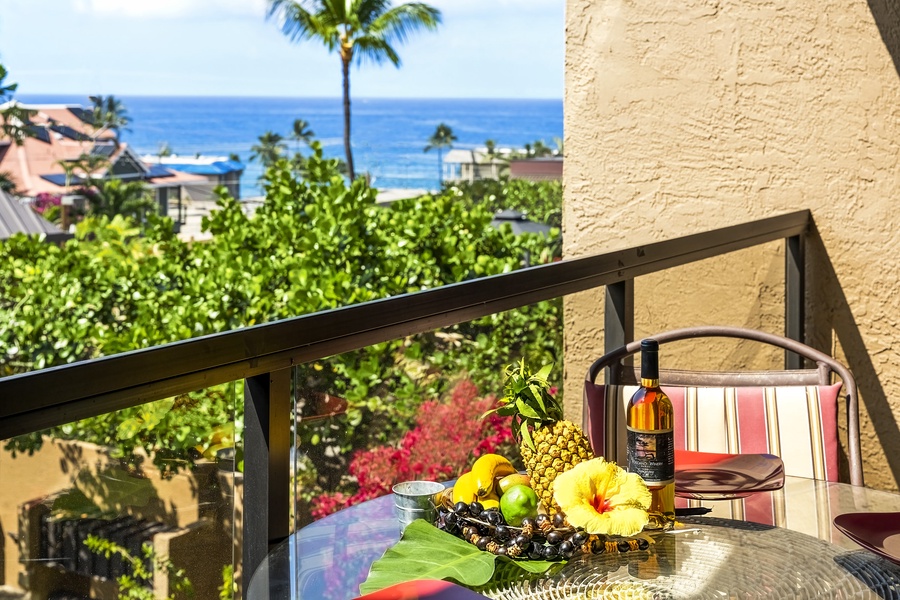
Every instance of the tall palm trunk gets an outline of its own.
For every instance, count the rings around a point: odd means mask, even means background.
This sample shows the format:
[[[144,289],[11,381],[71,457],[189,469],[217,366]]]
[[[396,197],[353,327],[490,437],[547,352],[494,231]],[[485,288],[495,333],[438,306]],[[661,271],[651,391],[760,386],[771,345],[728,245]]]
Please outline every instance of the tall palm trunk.
[[[355,173],[350,139],[351,121],[350,88],[349,73],[350,61],[350,57],[346,58],[342,57],[343,87],[344,132],[344,144],[349,178],[351,182],[355,179]]]

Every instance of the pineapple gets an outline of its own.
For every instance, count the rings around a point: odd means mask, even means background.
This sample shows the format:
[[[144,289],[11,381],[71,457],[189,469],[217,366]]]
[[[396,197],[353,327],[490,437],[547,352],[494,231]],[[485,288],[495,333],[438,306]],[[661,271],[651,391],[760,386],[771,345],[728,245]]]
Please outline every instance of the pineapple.
[[[549,384],[547,380],[552,365],[545,365],[540,371],[532,374],[522,359],[518,365],[508,367],[504,398],[500,400],[501,406],[493,411],[505,416],[512,415],[512,429],[533,488],[547,511],[552,515],[560,511],[553,499],[553,483],[557,475],[594,456],[589,442],[580,427],[564,419],[562,407],[558,400],[549,394]]]

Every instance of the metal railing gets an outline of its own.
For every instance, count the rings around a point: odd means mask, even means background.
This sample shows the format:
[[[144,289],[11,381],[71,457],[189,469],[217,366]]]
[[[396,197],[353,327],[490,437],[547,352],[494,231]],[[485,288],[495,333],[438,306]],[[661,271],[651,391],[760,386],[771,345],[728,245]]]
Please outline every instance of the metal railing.
[[[785,239],[785,310],[786,336],[803,342],[805,237],[811,222],[811,212],[804,210],[663,241],[550,264],[208,336],[0,379],[0,440],[231,381],[245,379],[244,452],[244,504],[255,509],[246,513],[243,528],[243,571],[248,577],[273,545],[289,535],[291,367],[409,335],[426,332],[538,302],[606,285],[605,340],[607,352],[633,338],[633,281],[635,277],[773,241]],[[786,354],[786,368],[799,368],[799,356]]]

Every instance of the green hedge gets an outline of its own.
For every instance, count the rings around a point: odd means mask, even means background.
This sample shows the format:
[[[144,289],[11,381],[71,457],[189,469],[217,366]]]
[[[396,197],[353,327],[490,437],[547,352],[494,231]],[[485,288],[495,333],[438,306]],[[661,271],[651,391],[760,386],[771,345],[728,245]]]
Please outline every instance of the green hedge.
[[[152,215],[144,231],[122,218],[89,218],[78,225],[76,238],[59,247],[20,234],[0,245],[0,377],[233,329],[518,269],[527,251],[533,265],[556,259],[560,236],[518,235],[489,226],[495,207],[508,201],[506,208],[558,214],[559,184],[498,184],[516,192],[505,200],[494,193],[489,203],[459,188],[379,207],[375,202],[376,192],[360,180],[347,185],[333,160],[324,159],[319,151],[307,161],[306,179],[298,179],[284,160],[266,174],[266,202],[250,220],[238,202],[221,192],[218,207],[203,223],[214,236],[206,243],[185,243],[174,237],[170,220]],[[525,353],[532,365],[558,360],[561,346],[561,303],[555,300],[481,319],[439,332],[388,342],[298,368],[301,386],[346,397],[351,409],[339,422],[301,429],[304,443],[346,449],[398,438],[409,425],[419,403],[438,396],[464,373],[487,392],[500,392],[503,365]],[[113,445],[124,459],[130,457],[141,447],[163,468],[170,468],[241,433],[222,433],[241,411],[241,395],[223,387],[56,428],[51,435]],[[23,452],[40,446],[40,437],[32,434],[9,442],[9,447]]]

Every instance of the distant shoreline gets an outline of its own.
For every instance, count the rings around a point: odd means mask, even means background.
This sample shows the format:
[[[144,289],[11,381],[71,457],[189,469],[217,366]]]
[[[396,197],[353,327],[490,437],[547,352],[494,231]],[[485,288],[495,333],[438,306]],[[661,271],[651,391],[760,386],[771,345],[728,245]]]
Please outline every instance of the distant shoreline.
[[[256,101],[265,100],[281,101],[288,100],[317,100],[342,102],[341,98],[336,96],[294,96],[208,95],[150,94],[122,95],[113,93],[117,97],[124,100],[132,99],[148,99],[161,100],[165,99],[188,100],[239,100],[244,99]],[[554,98],[538,97],[532,98],[512,97],[391,97],[371,96],[373,97],[353,97],[352,103],[364,103],[368,101],[435,102],[489,102],[493,101],[502,102],[554,102],[563,103],[563,98]],[[32,102],[46,102],[46,98],[55,99],[61,98],[72,99],[79,98],[75,101],[86,105],[88,97],[97,92],[91,92],[82,94],[74,93],[51,93],[31,92],[29,93],[16,93],[15,99],[25,103]]]
[[[483,148],[488,138],[499,148],[520,148],[539,140],[553,148],[563,136],[563,101],[558,99],[412,99],[359,98],[353,101],[353,149],[357,172],[371,174],[372,185],[378,188],[420,189],[440,189],[438,152],[423,152],[438,123],[448,124],[457,138],[452,147],[458,149]],[[241,196],[261,195],[259,179],[263,174],[259,161],[251,160],[252,149],[261,134],[270,131],[283,137],[283,155],[290,157],[296,152],[309,153],[305,145],[289,137],[294,119],[305,119],[322,145],[324,157],[344,158],[342,102],[337,98],[269,98],[213,96],[117,96],[132,120],[120,139],[141,155],[155,155],[164,146],[177,156],[237,157],[246,167],[241,178]],[[16,93],[16,100],[35,103],[89,105],[87,96],[63,94],[47,95]]]

